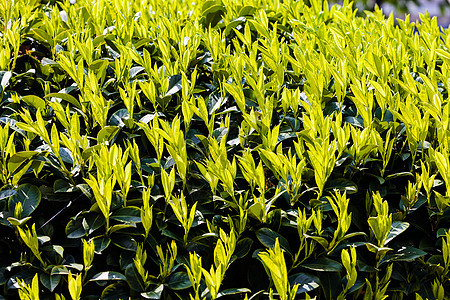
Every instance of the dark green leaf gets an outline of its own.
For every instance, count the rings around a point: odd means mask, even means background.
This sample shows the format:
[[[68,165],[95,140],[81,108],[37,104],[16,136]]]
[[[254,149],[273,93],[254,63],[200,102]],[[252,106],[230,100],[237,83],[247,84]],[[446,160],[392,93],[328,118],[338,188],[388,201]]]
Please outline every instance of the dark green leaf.
[[[92,277],[89,281],[101,281],[116,280],[114,281],[122,280],[126,280],[126,276],[118,272],[110,271],[105,271],[107,272],[102,272],[98,273]]]
[[[162,284],[160,285],[159,285],[153,290],[145,293],[141,293],[141,296],[146,299],[161,299],[161,295],[163,291],[164,287],[164,285]]]
[[[7,198],[8,198],[13,195],[17,193],[17,191],[10,189],[9,190],[5,190],[0,192],[0,200]]]
[[[277,238],[279,239],[280,247],[283,249],[292,256],[289,244],[287,240],[284,237],[268,228],[262,228],[256,231],[256,235],[259,241],[265,246],[269,248],[272,248],[275,244],[275,242]]]
[[[119,282],[120,283],[115,283],[107,286],[103,291],[101,294],[101,299],[104,300],[116,300],[129,299],[130,295],[129,294],[129,289],[127,285],[123,283]]]
[[[415,175],[410,172],[401,172],[397,173],[391,174],[385,177],[387,178],[384,179],[388,180],[393,179],[399,177],[403,177],[407,176],[414,177],[414,176]]]
[[[244,237],[246,238],[241,239],[237,242],[234,254],[238,259],[245,257],[249,252],[253,243],[253,240],[248,237]]]
[[[168,89],[164,97],[170,96],[177,93],[177,92],[181,91],[182,87],[182,76],[180,75],[174,75],[169,78],[169,84]]]
[[[446,236],[446,232],[447,233],[449,229],[447,228],[439,228],[436,233],[436,238],[438,238]]]
[[[336,179],[327,181],[325,188],[326,191],[336,191],[334,190],[342,191],[346,191],[348,195],[349,194],[357,193],[358,189],[358,188],[356,184],[352,181],[344,178],[340,178]]]
[[[140,215],[140,209],[136,207],[132,206],[127,206],[129,207],[124,207],[117,210],[112,214],[110,218],[117,221],[126,222],[133,222],[138,223],[136,222],[141,222]]]
[[[51,271],[51,276],[60,275],[67,275],[69,274],[69,270],[68,270],[67,266],[63,265],[56,265],[58,266],[54,266]]]
[[[6,279],[5,275],[6,269],[5,267],[0,267],[0,285],[2,285],[6,283]]]
[[[413,247],[407,246],[408,247],[403,247],[397,251],[394,255],[386,256],[383,262],[392,261],[412,261],[418,258],[426,255],[427,253],[424,251]]]
[[[391,226],[391,229],[386,240],[385,244],[389,243],[390,241],[403,232],[409,227],[409,223],[396,221],[397,222],[393,222]]]
[[[145,282],[143,282],[142,278],[136,269],[133,263],[127,267],[125,271],[125,275],[127,278],[127,282],[132,290],[136,291],[137,292],[142,292],[144,291],[146,286]]]
[[[312,260],[308,260],[301,264],[302,267],[312,270],[322,272],[337,272],[341,271],[342,267],[342,265],[338,262],[326,257],[321,257]]]
[[[168,280],[165,284],[167,287],[173,290],[182,290],[191,287],[192,285],[189,278],[188,274],[184,272],[176,272],[171,275]]]
[[[122,119],[128,119],[129,117],[129,113],[127,109],[125,108],[121,109],[120,109],[113,114],[110,118],[109,120],[109,124],[115,126],[122,127],[125,125]]]
[[[31,184],[26,183],[19,186],[17,190],[17,193],[10,197],[8,201],[8,205],[10,213],[14,213],[15,206],[20,202],[22,205],[23,212],[22,213],[22,217],[28,217],[36,209],[39,204],[41,200],[41,193],[39,189],[35,186]]]
[[[141,66],[135,66],[130,69],[130,79],[132,79],[138,74],[144,70],[146,70]]]
[[[296,284],[300,285],[299,286],[297,292],[297,294],[311,291],[315,289],[320,286],[320,281],[318,277],[310,274],[304,273],[297,273],[290,276],[289,277],[289,282],[292,287]]]
[[[240,294],[246,293],[250,293],[252,291],[246,288],[229,288],[231,289],[226,289],[218,293],[217,298],[219,298],[225,296]]]
[[[111,239],[106,237],[100,237],[94,239],[95,253],[99,254],[108,247],[111,241]]]
[[[125,250],[136,251],[137,247],[137,243],[131,236],[120,234],[122,235],[117,235],[112,239],[112,243],[120,248]]]
[[[78,189],[77,187],[72,185],[67,181],[63,179],[58,179],[54,182],[53,186],[54,192],[57,193],[61,193],[78,191]]]
[[[96,230],[100,228],[105,222],[103,215],[96,213],[88,213],[90,214],[80,216],[75,220],[70,220],[66,227],[66,234],[68,238],[79,238],[91,234]]]
[[[62,277],[60,276],[62,275],[50,275],[46,273],[41,273],[39,277],[41,283],[51,292],[55,291],[54,290],[58,285]]]
[[[330,300],[338,299],[337,298],[337,296],[341,289],[341,279],[339,274],[335,272],[320,272],[319,274],[320,282],[323,294],[325,295],[325,299]]]
[[[67,163],[72,165],[73,163],[73,157],[71,152],[68,148],[62,147],[59,149],[59,153],[63,162]]]

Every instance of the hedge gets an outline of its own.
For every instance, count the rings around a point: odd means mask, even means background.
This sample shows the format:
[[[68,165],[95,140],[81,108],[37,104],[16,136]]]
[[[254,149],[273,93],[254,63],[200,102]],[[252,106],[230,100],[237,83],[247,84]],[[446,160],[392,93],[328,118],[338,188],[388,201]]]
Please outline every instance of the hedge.
[[[450,295],[450,102],[450,29],[441,28],[426,14],[416,23],[384,16],[381,10],[357,12],[349,1],[330,7],[326,1],[262,0],[221,0],[196,2],[180,0],[83,0],[46,3],[36,0],[2,0],[0,4],[0,299],[312,299],[448,299]]]

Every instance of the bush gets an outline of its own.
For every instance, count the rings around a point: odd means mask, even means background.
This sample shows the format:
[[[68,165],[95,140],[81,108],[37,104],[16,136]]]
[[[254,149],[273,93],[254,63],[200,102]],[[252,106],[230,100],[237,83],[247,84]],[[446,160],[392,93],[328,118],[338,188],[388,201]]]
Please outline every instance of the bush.
[[[250,1],[163,1],[81,0],[45,4],[40,1],[1,1],[0,78],[2,99],[0,106],[0,279],[1,299],[177,299],[311,299],[378,299],[391,298],[446,299],[450,290],[450,174],[449,148],[450,29],[438,28],[436,20],[424,15],[420,23],[385,18],[379,9],[358,18],[350,3],[330,7],[321,1],[268,0]]]

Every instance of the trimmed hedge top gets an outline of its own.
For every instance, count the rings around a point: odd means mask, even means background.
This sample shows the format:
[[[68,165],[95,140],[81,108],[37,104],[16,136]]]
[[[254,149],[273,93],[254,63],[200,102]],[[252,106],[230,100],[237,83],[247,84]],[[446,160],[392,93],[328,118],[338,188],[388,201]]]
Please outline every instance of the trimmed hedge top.
[[[326,1],[263,0],[179,1],[76,0],[44,4],[37,0],[2,0],[0,10],[0,299],[161,299],[283,299],[404,299],[447,299],[450,295],[450,208],[450,29],[438,28],[436,19],[423,14],[419,23],[386,18],[379,9],[360,17],[349,2],[329,7]]]

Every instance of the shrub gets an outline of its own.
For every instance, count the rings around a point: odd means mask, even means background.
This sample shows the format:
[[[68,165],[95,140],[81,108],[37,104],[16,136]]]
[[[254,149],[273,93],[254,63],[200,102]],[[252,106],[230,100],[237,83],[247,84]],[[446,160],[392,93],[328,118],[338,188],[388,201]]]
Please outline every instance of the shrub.
[[[379,9],[359,18],[349,2],[329,7],[326,1],[263,0],[245,1],[169,1],[79,0],[44,4],[39,1],[0,1],[0,81],[1,85],[0,122],[0,286],[4,299],[129,299],[243,299],[311,299],[357,299],[412,298],[445,299],[449,296],[450,244],[450,175],[449,149],[450,29],[438,28],[436,20],[424,14],[420,23],[385,18]]]

